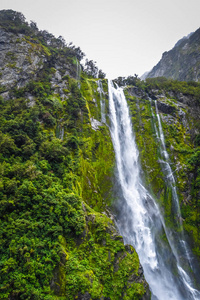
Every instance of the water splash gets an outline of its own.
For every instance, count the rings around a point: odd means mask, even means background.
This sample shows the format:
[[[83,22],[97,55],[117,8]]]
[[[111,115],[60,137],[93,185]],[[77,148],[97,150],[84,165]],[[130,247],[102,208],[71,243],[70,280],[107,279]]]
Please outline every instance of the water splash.
[[[110,131],[115,152],[116,160],[118,183],[120,194],[118,205],[117,225],[126,243],[132,244],[135,248],[138,254],[143,267],[145,276],[152,292],[152,299],[157,300],[176,300],[191,299],[195,300],[199,299],[199,292],[193,288],[189,277],[182,267],[179,262],[174,241],[170,237],[170,233],[166,227],[162,216],[156,203],[153,198],[144,187],[140,178],[140,171],[138,161],[138,152],[132,130],[132,126],[126,101],[122,88],[115,89],[112,83],[109,80],[109,98],[110,120]],[[164,234],[167,238],[168,242],[164,242],[161,238]]]

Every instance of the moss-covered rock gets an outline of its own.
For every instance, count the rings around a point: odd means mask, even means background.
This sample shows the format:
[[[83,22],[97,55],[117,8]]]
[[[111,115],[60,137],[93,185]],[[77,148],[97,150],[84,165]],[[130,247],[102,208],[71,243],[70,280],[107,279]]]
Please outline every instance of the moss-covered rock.
[[[124,246],[122,237],[119,236],[112,221],[104,215],[96,212],[87,205],[83,203],[83,207],[86,220],[86,227],[82,235],[75,240],[71,238],[59,236],[62,246],[62,260],[59,267],[55,272],[55,277],[52,279],[51,286],[61,300],[62,296],[68,299],[96,299],[142,299],[143,294],[148,293],[148,287],[146,283],[140,266],[138,257],[134,249],[130,246]]]
[[[142,299],[143,296],[149,299],[149,290],[135,250],[130,246],[124,246],[122,237],[117,233],[110,210],[113,199],[112,186],[115,159],[109,129],[101,119],[101,101],[105,101],[105,112],[108,111],[107,80],[101,80],[103,90],[100,94],[98,81],[82,71],[80,65],[81,49],[73,47],[67,47],[61,37],[57,39],[47,32],[38,30],[36,24],[27,25],[22,14],[10,10],[0,12],[0,46],[1,50],[0,63],[2,70],[1,76],[0,99],[0,212],[0,299],[111,299]]]
[[[200,90],[198,84],[176,82],[160,78],[156,79],[148,79],[145,88],[139,94],[138,87],[134,87],[134,94],[132,86],[125,89],[126,95],[128,101],[138,147],[140,151],[140,157],[144,178],[149,189],[153,192],[159,203],[167,224],[175,229],[172,217],[173,206],[170,189],[166,183],[162,168],[160,148],[157,129],[158,125],[154,100],[156,100],[159,114],[160,116],[164,133],[166,148],[170,158],[172,171],[175,177],[177,190],[182,217],[183,224],[186,234],[190,237],[190,241],[193,252],[199,256],[199,232],[198,228],[200,219],[199,212],[200,207],[198,197],[199,193],[198,176],[199,169],[198,165],[198,158],[199,144],[198,139],[200,127],[199,119],[200,107],[199,102]]]

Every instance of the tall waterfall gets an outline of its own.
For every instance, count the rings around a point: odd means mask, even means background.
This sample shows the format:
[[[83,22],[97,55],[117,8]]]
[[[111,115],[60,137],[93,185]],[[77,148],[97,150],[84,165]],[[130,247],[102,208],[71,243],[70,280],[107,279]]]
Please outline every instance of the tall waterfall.
[[[152,294],[152,299],[157,300],[180,300],[187,299],[195,300],[200,299],[200,294],[192,285],[192,281],[186,271],[180,263],[175,244],[170,232],[165,225],[164,220],[154,199],[145,188],[140,178],[140,169],[138,161],[138,152],[135,141],[130,118],[128,108],[122,88],[115,88],[110,80],[109,82],[110,130],[116,157],[117,178],[119,194],[118,209],[119,211],[116,222],[120,232],[124,239],[125,243],[132,244],[135,248],[138,254],[144,270],[145,277],[150,287]]]

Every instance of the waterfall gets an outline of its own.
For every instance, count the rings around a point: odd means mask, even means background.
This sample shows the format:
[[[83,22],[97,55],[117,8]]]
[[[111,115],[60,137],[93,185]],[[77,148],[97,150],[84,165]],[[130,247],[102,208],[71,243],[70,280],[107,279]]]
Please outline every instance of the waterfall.
[[[106,124],[106,120],[105,107],[105,103],[104,92],[101,80],[99,79],[97,82],[98,87],[98,91],[100,95],[100,99],[101,113],[101,122]]]
[[[169,156],[166,150],[164,134],[163,133],[160,117],[159,113],[158,112],[157,102],[155,99],[156,117],[157,115],[158,124],[158,128],[157,133],[158,131],[158,138],[160,141],[160,147],[162,159],[161,157],[160,162],[162,165],[163,172],[165,175],[165,177],[170,188],[171,188],[172,194],[172,195],[174,214],[176,217],[176,223],[177,227],[181,227],[182,230],[182,221],[180,209],[178,196],[177,195],[175,179],[170,165]]]
[[[143,184],[140,178],[140,167],[138,161],[139,154],[136,145],[128,108],[122,88],[115,88],[110,80],[109,83],[109,99],[110,121],[110,131],[115,153],[116,160],[118,189],[118,201],[117,205],[118,211],[116,223],[121,235],[123,236],[125,243],[132,244],[136,250],[144,270],[144,274],[152,293],[152,299],[157,300],[179,300],[188,299],[195,300],[200,299],[200,293],[193,287],[189,276],[180,263],[178,257],[174,241],[171,237],[171,233],[165,226],[164,220],[154,199],[146,189]],[[163,235],[168,240],[163,239]]]
[[[80,83],[81,68],[80,64],[77,58],[76,59],[76,64],[77,68],[76,73],[76,77],[78,84],[79,90],[81,86]]]
[[[63,127],[59,124],[57,124],[55,133],[57,138],[61,139],[63,142],[64,134],[64,127]]]
[[[181,249],[183,256],[187,258],[187,262],[192,270],[195,271],[194,269],[193,262],[192,263],[193,258],[185,240],[183,229],[182,219],[177,192],[175,179],[170,165],[170,161],[169,156],[166,150],[164,134],[163,131],[160,116],[158,111],[157,100],[155,100],[155,106],[156,114],[158,122],[158,130],[156,124],[154,121],[154,126],[156,130],[156,134],[160,148],[161,157],[160,161],[162,168],[164,176],[165,174],[166,183],[170,188],[172,192],[173,212],[173,213],[176,217],[176,220],[174,220],[175,225],[180,229],[179,232],[172,232],[171,235],[171,239],[173,238],[180,249]],[[153,111],[151,106],[151,110],[152,116],[154,116]],[[177,259],[178,260],[179,260],[178,253],[176,253]],[[181,268],[178,272],[182,272]],[[185,274],[183,271],[184,276],[185,278]],[[180,260],[179,263],[180,265]]]

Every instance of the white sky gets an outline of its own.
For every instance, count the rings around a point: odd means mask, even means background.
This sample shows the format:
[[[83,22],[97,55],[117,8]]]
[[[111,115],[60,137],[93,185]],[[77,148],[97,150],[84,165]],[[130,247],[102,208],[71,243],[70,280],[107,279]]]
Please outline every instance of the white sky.
[[[119,76],[127,76],[137,74],[140,76],[145,72],[150,70],[161,59],[162,53],[171,49],[179,39],[200,28],[200,0],[96,0],[0,0],[0,9],[12,9],[23,13],[28,21],[32,20],[36,22],[40,30],[46,30],[58,37],[60,35],[64,37],[67,43],[72,42],[81,48],[88,58],[97,62],[97,66],[103,70],[109,78],[115,78]]]

